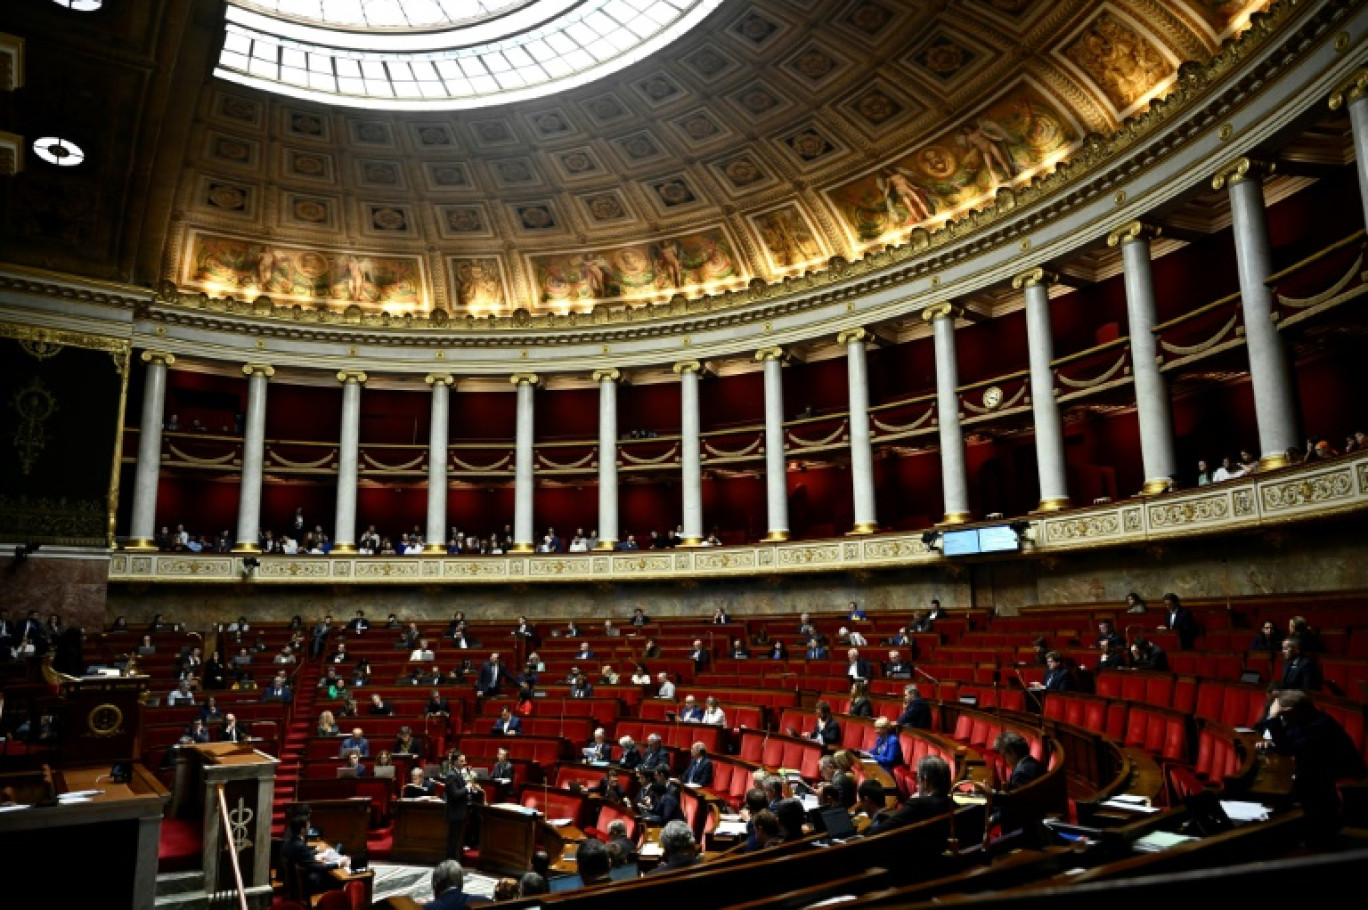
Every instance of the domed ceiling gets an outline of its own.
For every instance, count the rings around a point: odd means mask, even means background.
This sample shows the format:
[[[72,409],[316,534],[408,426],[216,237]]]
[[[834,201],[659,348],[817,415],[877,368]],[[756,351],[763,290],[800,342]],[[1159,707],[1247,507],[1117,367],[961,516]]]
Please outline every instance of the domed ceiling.
[[[1183,61],[1207,62],[1269,0],[728,0],[661,50],[609,76],[544,98],[465,110],[379,110],[319,103],[206,77],[180,157],[157,162],[157,174],[176,182],[160,277],[187,291],[295,306],[397,313],[444,311],[453,316],[574,311],[713,293],[824,267],[833,256],[851,259],[984,205],[1003,186],[1025,184],[1069,157],[1091,133],[1109,133],[1169,90]],[[496,13],[516,0],[456,5]],[[219,30],[211,54],[219,59],[232,40]]]

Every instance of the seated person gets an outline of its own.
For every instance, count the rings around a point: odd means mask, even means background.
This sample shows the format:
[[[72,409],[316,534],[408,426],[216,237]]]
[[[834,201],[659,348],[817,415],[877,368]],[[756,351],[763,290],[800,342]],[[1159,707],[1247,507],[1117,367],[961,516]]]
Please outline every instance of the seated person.
[[[370,715],[377,716],[394,716],[394,710],[392,705],[384,701],[379,693],[374,693],[371,698],[371,702],[368,710]]]
[[[433,689],[427,702],[424,709],[425,716],[441,716],[450,714],[450,707],[449,700],[441,696],[440,690]]]
[[[1114,650],[1122,650],[1125,646],[1124,638],[1114,630],[1112,622],[1106,619],[1098,621],[1098,636],[1095,647],[1101,650],[1103,642],[1109,642]]]
[[[994,741],[993,750],[1001,756],[1009,771],[1009,779],[999,788],[1009,792],[1019,788],[1041,777],[1046,769],[1031,753],[1028,741],[1018,733],[1011,731],[1002,731]]]
[[[410,771],[410,780],[405,785],[401,793],[401,799],[427,799],[437,796],[434,782],[426,778],[422,768],[416,767]]]
[[[733,640],[732,644],[731,655],[732,659],[749,659],[751,653],[742,639],[738,638]]]
[[[617,685],[619,681],[619,675],[615,672],[611,666],[606,665],[601,668],[600,685]]]
[[[391,752],[396,755],[416,755],[421,754],[421,747],[414,737],[412,729],[406,725],[400,728]]]
[[[331,848],[321,851],[309,845],[308,838],[309,819],[305,816],[297,816],[290,821],[287,835],[281,846],[281,863],[286,869],[284,876],[287,881],[295,879],[302,894],[307,898],[342,886],[343,882],[328,874],[332,869],[349,867],[348,857],[339,855]]]
[[[351,735],[343,739],[339,748],[339,757],[345,756],[350,751],[354,751],[364,758],[370,755],[369,743],[360,727],[353,728]]]
[[[321,714],[316,729],[316,735],[322,737],[331,737],[340,735],[340,729],[337,723],[333,712],[325,710]]]
[[[703,723],[703,710],[697,703],[694,695],[687,695],[682,704],[678,716],[678,720],[682,722],[693,723]]]
[[[606,732],[601,726],[593,732],[592,740],[583,751],[586,760],[590,762],[610,762],[612,758],[612,749],[611,744],[606,737]]]
[[[588,641],[581,641],[581,646],[572,658],[579,661],[586,661],[594,659],[595,653],[592,649]]]
[[[1070,669],[1064,665],[1062,655],[1057,651],[1049,651],[1046,656],[1046,663],[1047,669],[1042,682],[1030,684],[1032,689],[1047,691],[1075,691],[1077,686]]]
[[[662,852],[662,862],[647,874],[652,876],[696,865],[702,861],[698,854],[696,838],[686,822],[679,820],[666,823],[659,837],[659,842]]]
[[[611,864],[606,843],[591,837],[580,842],[575,851],[575,862],[576,870],[584,886],[590,886],[608,882]]]
[[[570,687],[569,698],[592,698],[594,694],[593,686],[587,680],[584,674],[580,672],[576,676]]]
[[[701,723],[708,725],[725,727],[727,724],[726,714],[720,706],[718,699],[713,696],[706,697],[706,707],[702,713]]]
[[[877,733],[877,739],[870,753],[871,757],[885,770],[890,772],[904,762],[900,742],[891,722],[885,717],[877,717],[874,722],[874,726]]]
[[[356,751],[351,751],[347,753],[347,763],[344,767],[352,771],[357,778],[366,776],[367,772],[365,765],[361,763],[361,756]]]
[[[499,717],[493,725],[492,733],[499,735],[515,735],[523,732],[520,718],[514,716],[510,708],[506,706],[501,709]]]
[[[429,663],[434,660],[434,654],[426,639],[419,639],[416,645],[412,651],[409,658],[409,662],[420,662]]]
[[[911,677],[913,671],[911,663],[904,658],[899,650],[893,649],[888,652],[888,659],[884,665],[884,677],[892,679],[907,679]]]
[[[680,782],[687,786],[693,786],[706,787],[711,786],[714,778],[714,769],[712,761],[707,757],[705,745],[701,742],[696,742],[691,746],[689,763],[680,777]]]
[[[626,790],[620,782],[618,768],[611,767],[606,770],[604,777],[588,792],[617,803],[623,803],[626,799]]]
[[[817,721],[811,738],[828,747],[839,745],[841,740],[841,730],[840,725],[833,715],[829,702],[820,699],[815,706]]]
[[[507,748],[499,747],[496,753],[496,760],[490,771],[491,779],[497,781],[511,781],[515,773],[515,767],[512,762]]]
[[[1126,651],[1124,647],[1118,648],[1113,646],[1110,640],[1104,638],[1100,643],[1100,651],[1096,668],[1100,671],[1105,670],[1126,669]]]
[[[866,833],[873,835],[935,817],[947,815],[950,808],[949,794],[951,783],[950,767],[944,758],[934,755],[926,755],[917,764],[917,793],[895,810],[885,809],[877,813]]]
[[[1142,637],[1138,637],[1131,643],[1131,668],[1136,669],[1166,671],[1168,667],[1167,657],[1164,651],[1155,643]]]

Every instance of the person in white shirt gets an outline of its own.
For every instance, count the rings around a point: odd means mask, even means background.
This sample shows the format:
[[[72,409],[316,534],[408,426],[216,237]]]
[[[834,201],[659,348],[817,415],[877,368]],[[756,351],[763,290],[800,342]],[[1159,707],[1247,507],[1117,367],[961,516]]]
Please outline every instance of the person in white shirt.
[[[868,645],[867,639],[857,630],[852,631],[842,626],[838,632],[838,638],[841,643],[856,647],[863,647]]]
[[[721,709],[716,697],[710,696],[706,700],[706,707],[703,714],[702,723],[706,725],[713,725],[725,727],[727,723],[725,712]]]
[[[1230,458],[1226,457],[1222,459],[1221,466],[1216,469],[1212,476],[1212,483],[1221,482],[1237,478],[1243,476],[1245,472],[1242,468],[1233,466]]]
[[[569,546],[569,552],[588,552],[588,547],[587,540],[583,537],[576,535],[572,540]]]
[[[298,542],[291,537],[285,536],[280,548],[285,555],[298,555]]]
[[[412,662],[432,662],[434,659],[434,654],[426,639],[419,639],[416,647],[412,652],[409,659]]]
[[[674,700],[676,692],[676,687],[665,672],[660,672],[657,677],[659,688],[657,697],[666,700]]]

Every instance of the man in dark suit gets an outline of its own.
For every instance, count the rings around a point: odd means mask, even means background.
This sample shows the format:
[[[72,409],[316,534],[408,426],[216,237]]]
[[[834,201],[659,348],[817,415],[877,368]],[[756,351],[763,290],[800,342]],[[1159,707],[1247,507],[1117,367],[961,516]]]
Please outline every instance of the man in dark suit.
[[[708,667],[710,660],[710,655],[707,649],[705,649],[701,640],[695,640],[693,643],[693,648],[688,656],[694,665],[695,671],[700,671]]]
[[[497,735],[515,735],[523,732],[520,718],[514,716],[509,707],[503,707],[499,717],[494,724],[492,732]]]
[[[898,726],[919,729],[930,729],[932,725],[932,714],[928,703],[920,696],[918,686],[914,684],[909,684],[904,688],[903,711],[897,721]]]
[[[289,834],[281,846],[281,863],[285,870],[285,880],[296,880],[304,897],[308,897],[341,886],[341,882],[334,879],[328,874],[330,870],[338,868],[337,864],[324,864],[318,860],[316,849],[308,844],[307,837],[309,822],[307,817],[298,817],[291,820]]]
[[[416,799],[429,798],[435,795],[435,786],[433,782],[425,777],[423,769],[416,767],[410,773],[410,781],[405,785],[401,794],[401,798],[408,799]]]
[[[206,728],[202,719],[196,718],[183,736],[181,742],[193,744],[200,744],[209,743],[211,739],[210,731]]]
[[[943,758],[933,755],[926,755],[917,764],[917,794],[910,798],[895,810],[878,813],[866,833],[873,835],[939,816],[948,816],[951,806],[949,795],[951,779],[949,766]]]
[[[496,752],[496,760],[490,771],[490,778],[497,781],[513,780],[515,768],[509,756],[509,751],[501,746]]]
[[[817,722],[811,738],[820,742],[825,746],[832,746],[839,745],[841,741],[841,730],[839,722],[834,718],[829,702],[822,700],[816,703]]]
[[[1046,671],[1041,683],[1034,684],[1031,688],[1049,691],[1074,691],[1077,687],[1070,669],[1064,665],[1062,655],[1057,651],[1049,651],[1046,656]]]
[[[694,785],[702,787],[711,786],[714,776],[713,762],[707,757],[705,745],[701,742],[695,742],[691,748],[691,759],[680,779],[684,785]]]
[[[887,661],[884,666],[884,677],[894,679],[906,679],[911,677],[913,665],[902,657],[901,652],[895,649],[889,651]]]
[[[873,678],[873,672],[871,662],[861,656],[857,648],[850,648],[847,653],[848,664],[846,675],[850,680],[860,680],[867,681]]]
[[[347,630],[354,634],[362,634],[369,630],[370,626],[370,622],[365,617],[364,611],[358,610],[355,617],[347,624]]]
[[[445,779],[448,832],[447,839],[447,857],[452,858],[461,856],[466,823],[472,802],[478,802],[479,798],[476,794],[478,787],[474,782],[468,766],[466,756],[462,753],[456,753],[450,771]]]
[[[424,910],[463,910],[467,908],[488,903],[488,899],[463,891],[464,871],[458,862],[449,858],[432,869],[431,882],[434,899],[422,905]]]
[[[663,746],[661,738],[658,734],[653,733],[648,736],[646,748],[643,754],[639,767],[644,770],[653,771],[658,768],[663,767],[668,769],[669,763],[669,757]]]
[[[626,791],[620,782],[618,768],[610,767],[606,770],[604,778],[588,790],[592,795],[596,795],[617,803],[623,803],[626,799]]]
[[[995,740],[993,748],[1002,758],[1009,770],[1009,778],[1001,788],[1004,792],[1015,790],[1041,777],[1045,772],[1044,766],[1031,754],[1029,744],[1024,737],[1014,731],[1003,731]]]
[[[374,693],[371,698],[371,702],[369,708],[369,713],[374,716],[393,716],[395,712],[392,705],[384,701],[379,693]]]
[[[814,637],[809,639],[805,654],[806,660],[819,660],[826,659],[828,655],[827,649],[822,644],[818,638]]]
[[[229,713],[225,715],[225,719],[219,735],[219,741],[236,743],[248,740],[248,734],[240,727],[234,714]]]
[[[503,682],[508,678],[508,674],[501,662],[500,655],[496,652],[491,654],[489,659],[481,666],[476,685],[479,694],[486,697],[497,696]]]
[[[612,757],[612,747],[606,736],[606,732],[602,727],[595,729],[591,742],[585,748],[584,752],[587,762],[610,762]]]
[[[449,700],[441,696],[440,691],[434,688],[424,709],[425,716],[437,716],[450,714],[450,707]]]
[[[326,616],[312,627],[311,634],[311,644],[310,653],[312,657],[316,659],[322,655],[326,645],[327,638],[331,631],[332,620],[330,616]]]
[[[703,719],[703,710],[696,702],[694,695],[688,695],[685,698],[680,710],[678,719],[682,722],[697,723],[701,723]]]
[[[1182,606],[1177,595],[1172,593],[1166,593],[1163,597],[1166,610],[1166,625],[1158,628],[1175,632],[1179,638],[1180,646],[1183,650],[1192,650],[1198,632],[1198,628],[1195,620],[1190,610]]]
[[[284,672],[280,672],[274,677],[272,682],[262,694],[261,701],[276,701],[288,704],[292,702],[293,694]]]
[[[1278,688],[1308,691],[1321,691],[1323,684],[1323,678],[1321,669],[1313,657],[1305,653],[1302,640],[1297,635],[1283,640],[1282,651],[1284,661],[1283,674]]]
[[[526,616],[519,616],[518,624],[512,634],[516,637],[532,640],[536,638],[536,631],[535,626],[528,622]]]
[[[570,688],[569,697],[578,699],[585,698],[592,698],[594,694],[593,686],[588,681],[583,673],[579,672],[575,676]]]
[[[1098,622],[1098,638],[1095,645],[1096,649],[1102,649],[1104,641],[1108,642],[1113,650],[1120,651],[1125,650],[1125,642],[1123,637],[1115,632],[1112,622],[1104,619]]]

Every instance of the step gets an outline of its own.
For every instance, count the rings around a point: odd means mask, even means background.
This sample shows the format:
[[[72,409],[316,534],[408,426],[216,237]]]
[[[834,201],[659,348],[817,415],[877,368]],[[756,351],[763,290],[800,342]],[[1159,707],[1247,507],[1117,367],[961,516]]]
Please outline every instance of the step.
[[[171,895],[200,892],[204,891],[204,874],[202,870],[163,873],[156,876],[156,895],[158,899]]]

